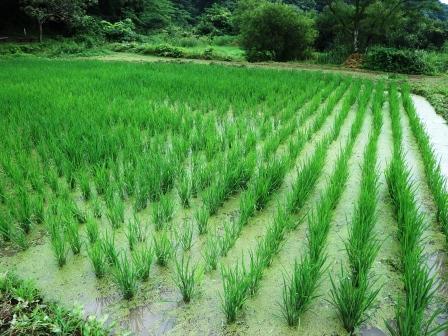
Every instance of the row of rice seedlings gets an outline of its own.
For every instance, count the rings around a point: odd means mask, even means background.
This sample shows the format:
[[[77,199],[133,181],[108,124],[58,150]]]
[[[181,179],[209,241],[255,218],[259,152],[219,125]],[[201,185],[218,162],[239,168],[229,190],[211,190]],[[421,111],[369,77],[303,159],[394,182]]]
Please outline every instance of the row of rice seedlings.
[[[424,214],[419,209],[415,193],[416,187],[411,178],[411,174],[406,164],[402,148],[402,130],[400,120],[400,106],[394,102],[398,100],[396,86],[391,86],[390,100],[392,127],[393,133],[394,155],[386,174],[386,178],[390,196],[396,212],[398,228],[398,239],[400,247],[401,269],[403,274],[404,296],[396,305],[395,314],[395,322],[386,324],[391,335],[438,335],[441,331],[448,330],[448,321],[435,327],[434,322],[441,311],[437,309],[430,313],[430,308],[433,303],[437,289],[437,284],[425,262],[423,248],[424,240],[423,235],[426,227]]]
[[[244,188],[248,181],[247,177],[249,177],[254,168],[255,158],[252,154],[247,154],[246,156],[237,154],[235,155],[228,155],[234,160],[230,160],[235,162],[226,163],[224,174],[219,176],[216,183],[206,190],[203,196],[203,200],[206,207],[211,215],[215,214],[217,210],[227,198],[231,194],[236,191],[235,187],[242,187]],[[282,142],[291,134],[295,127],[298,121],[294,118],[295,111],[291,110],[289,114],[287,110],[285,119],[286,125],[280,128],[272,138],[266,142],[263,148],[264,157],[268,157],[274,153]],[[231,168],[236,166],[237,167],[242,167],[246,166],[250,168],[245,175],[246,179],[241,183],[232,181],[232,177],[237,177],[241,174],[235,173],[235,169],[242,169],[240,168]],[[333,83],[329,83],[325,89],[324,95],[325,97],[329,95],[334,85]],[[303,121],[313,113],[299,114],[300,115],[299,120]],[[245,157],[250,163],[241,163],[241,158]],[[303,144],[297,142],[297,147]],[[317,102],[315,97],[312,101]],[[235,150],[232,154],[236,153]],[[315,111],[310,109],[313,112]]]
[[[246,225],[250,217],[254,215],[256,211],[262,210],[269,200],[273,192],[279,188],[287,171],[287,167],[294,161],[306,142],[314,134],[318,132],[337,104],[347,90],[348,84],[344,85],[340,85],[334,94],[330,96],[324,107],[318,114],[312,126],[306,131],[299,131],[293,142],[289,143],[289,155],[285,154],[285,156],[273,162],[269,161],[261,165],[256,176],[252,181],[247,191],[242,196],[240,202],[240,226]],[[328,86],[324,96],[327,96],[335,86]],[[319,105],[316,105],[317,100],[313,100],[310,105],[316,110]],[[316,96],[321,100],[322,95]],[[303,121],[307,118],[299,118]],[[307,115],[310,116],[309,112]]]
[[[156,230],[158,231],[164,229],[167,223],[173,218],[174,210],[174,202],[171,195],[167,194],[162,196],[159,201],[153,204],[152,211],[152,220]]]
[[[308,214],[308,224],[307,247],[306,253],[302,257],[300,261],[295,261],[291,275],[284,275],[284,282],[281,307],[282,314],[289,326],[295,326],[298,324],[300,317],[309,307],[311,303],[316,297],[315,293],[323,274],[326,259],[325,248],[326,241],[330,227],[333,209],[334,210],[345,187],[348,176],[348,162],[352,152],[356,139],[360,132],[370,97],[370,85],[367,84],[359,99],[358,108],[355,120],[352,125],[350,135],[344,148],[339,154],[335,164],[335,167],[325,190],[321,195],[313,210]],[[340,134],[340,129],[333,129],[333,134]],[[342,124],[337,118],[334,125],[338,125]]]
[[[437,208],[437,218],[448,243],[448,193],[446,179],[442,174],[440,169],[440,165],[428,135],[424,127],[417,114],[410,94],[408,85],[403,85],[401,95],[405,110],[409,118],[412,131],[418,143],[422,157],[427,181],[433,195]]]
[[[329,136],[324,137],[318,145],[314,153],[303,165],[299,171],[292,189],[288,194],[284,205],[280,205],[272,225],[268,229],[266,234],[257,246],[255,252],[250,252],[250,260],[249,269],[247,270],[243,262],[236,264],[234,268],[222,268],[222,277],[224,290],[222,296],[222,308],[225,314],[228,323],[234,322],[237,316],[237,312],[242,308],[248,295],[255,293],[262,276],[264,269],[269,266],[273,258],[278,252],[281,244],[287,231],[296,227],[290,217],[292,213],[297,213],[304,204],[311,191],[315,185],[318,177],[323,168],[326,154],[330,144],[329,138],[335,131],[333,128]],[[338,115],[342,115],[346,117],[352,105],[355,101],[355,94],[350,94],[344,99],[343,108]],[[358,90],[358,87],[353,87],[352,90]],[[338,123],[340,128],[343,123]],[[344,103],[347,101],[351,103]]]
[[[351,334],[366,320],[365,312],[370,308],[378,294],[379,289],[372,289],[374,283],[370,271],[380,247],[380,241],[373,231],[377,219],[378,185],[377,157],[378,141],[382,125],[382,115],[381,110],[384,102],[383,83],[377,85],[372,108],[373,114],[373,127],[364,156],[364,161],[362,166],[361,189],[349,229],[348,239],[345,243],[345,249],[347,253],[349,267],[347,271],[342,268],[337,285],[331,276],[332,287],[331,292],[331,301],[338,311],[338,315],[345,329]]]

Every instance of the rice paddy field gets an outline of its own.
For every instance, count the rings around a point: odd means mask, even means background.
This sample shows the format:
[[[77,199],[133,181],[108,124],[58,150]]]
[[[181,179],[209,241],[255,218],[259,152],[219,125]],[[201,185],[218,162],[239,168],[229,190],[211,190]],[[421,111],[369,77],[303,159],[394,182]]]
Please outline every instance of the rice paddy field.
[[[24,279],[31,279],[47,299],[66,307],[81,306],[85,315],[103,316],[115,334],[156,335],[446,335],[448,307],[448,196],[446,182],[427,132],[419,119],[406,83],[317,72],[241,68],[215,65],[51,60],[19,58],[0,62],[0,271],[10,271]]]

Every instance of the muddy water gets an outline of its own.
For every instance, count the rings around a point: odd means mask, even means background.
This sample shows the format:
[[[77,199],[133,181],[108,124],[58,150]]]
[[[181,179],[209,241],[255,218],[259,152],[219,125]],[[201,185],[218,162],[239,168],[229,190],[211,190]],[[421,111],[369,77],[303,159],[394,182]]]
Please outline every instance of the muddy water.
[[[448,179],[448,124],[444,118],[436,113],[435,109],[432,106],[425,98],[416,95],[412,95],[412,99],[418,116],[425,127],[429,136],[431,144],[432,144],[437,158],[440,158],[440,166],[442,174]]]

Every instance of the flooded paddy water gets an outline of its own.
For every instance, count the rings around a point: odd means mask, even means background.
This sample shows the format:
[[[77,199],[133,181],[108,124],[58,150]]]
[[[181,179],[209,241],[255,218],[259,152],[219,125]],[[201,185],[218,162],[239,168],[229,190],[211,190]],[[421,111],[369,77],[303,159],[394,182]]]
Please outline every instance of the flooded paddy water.
[[[204,253],[210,238],[223,239],[227,228],[239,220],[244,187],[230,194],[210,216],[207,233],[200,235],[195,228],[191,238],[192,243],[188,251],[182,252],[180,237],[188,225],[195,225],[195,211],[204,205],[203,194],[192,197],[190,208],[184,210],[175,187],[165,193],[174,200],[173,216],[169,223],[169,236],[176,254],[187,254],[194,265],[201,269],[198,291],[189,303],[184,302],[176,282],[174,256],[165,267],[153,263],[148,281],[140,282],[135,296],[129,300],[124,300],[110,272],[100,279],[95,276],[87,248],[88,241],[85,223],[79,225],[83,244],[80,254],[74,255],[70,252],[66,263],[61,269],[56,262],[51,240],[42,224],[36,225],[29,235],[30,245],[25,251],[20,251],[8,242],[0,247],[0,269],[13,271],[21,278],[33,280],[46,299],[56,302],[67,308],[81,305],[85,314],[105,317],[115,334],[152,335],[291,335],[329,336],[347,335],[331,299],[332,283],[348,263],[345,244],[349,238],[349,229],[361,188],[363,158],[373,129],[373,98],[369,98],[359,133],[354,139],[353,148],[348,159],[349,174],[343,190],[330,214],[330,225],[324,245],[326,259],[323,273],[308,309],[301,315],[297,326],[289,327],[285,321],[281,308],[283,288],[295,261],[306,255],[309,236],[309,213],[318,206],[323,192],[331,186],[330,180],[336,163],[342,150],[353,134],[352,127],[356,120],[361,102],[355,99],[347,109],[347,114],[340,124],[340,132],[329,143],[319,177],[300,210],[288,216],[297,225],[286,233],[269,265],[265,267],[256,292],[246,298],[235,323],[228,324],[222,308],[223,286],[221,267],[232,267],[239,263],[249,268],[252,254],[267,235],[278,209],[290,194],[297,176],[313,155],[317,146],[333,131],[350,91],[355,85],[352,80],[322,122],[317,119],[342,82],[330,89],[308,117],[299,117],[312,103],[312,96],[294,108],[296,112],[289,120],[280,122],[275,114],[262,125],[256,125],[262,113],[251,115],[243,126],[253,125],[257,136],[263,132],[262,127],[266,127],[267,136],[259,138],[254,150],[257,158],[262,158],[267,141],[287,124],[293,125],[292,130],[278,145],[269,160],[275,161],[290,154],[289,144],[308,130],[306,141],[288,166],[279,186],[270,192],[268,200],[261,209],[255,211],[240,230],[226,253],[218,257],[218,267],[214,270],[205,270]],[[386,91],[382,112],[382,126],[378,141],[377,167],[378,171],[378,206],[374,234],[382,242],[371,270],[372,284],[379,292],[357,331],[358,335],[371,336],[388,335],[387,324],[394,324],[396,306],[404,292],[401,270],[399,245],[397,239],[397,222],[384,173],[393,157],[393,136],[388,91]],[[437,208],[427,182],[419,148],[411,129],[409,118],[400,103],[401,126],[403,133],[405,159],[412,174],[418,205],[426,224],[423,249],[427,266],[436,281],[436,299],[430,308],[443,311],[437,321],[443,324],[448,313],[448,278],[446,238],[441,231],[436,216]],[[443,174],[448,177],[448,126],[422,97],[412,96],[416,110],[428,133]],[[158,234],[152,223],[154,202],[149,202],[146,208],[138,212],[137,216],[149,237]],[[125,224],[114,231],[115,247],[128,256],[128,233]],[[85,201],[80,190],[76,188],[69,194],[84,212],[92,212],[92,201]],[[124,215],[126,224],[134,215],[135,196],[126,198]],[[217,118],[216,125],[239,118],[238,123],[245,119],[226,109],[223,117]],[[108,216],[104,215],[98,219],[102,235],[110,225]],[[288,97],[284,97],[280,104],[272,100],[273,108],[281,110],[287,106]],[[170,148],[174,145],[170,134],[167,141]],[[331,81],[321,80],[331,88]],[[224,129],[216,127],[222,134]]]

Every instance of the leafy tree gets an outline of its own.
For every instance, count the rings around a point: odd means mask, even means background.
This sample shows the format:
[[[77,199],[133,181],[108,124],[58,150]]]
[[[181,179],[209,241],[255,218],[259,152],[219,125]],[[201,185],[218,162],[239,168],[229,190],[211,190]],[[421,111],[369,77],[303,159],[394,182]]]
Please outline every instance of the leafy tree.
[[[233,31],[232,13],[227,8],[217,4],[213,4],[211,7],[207,8],[201,16],[200,21],[197,27],[198,32],[205,35],[220,35],[231,34]]]
[[[241,24],[241,30],[242,44],[250,61],[264,60],[271,59],[277,61],[285,61],[299,59],[304,59],[307,55],[316,35],[314,28],[314,21],[305,15],[299,12],[293,7],[289,5],[278,3],[265,3],[249,15],[245,16],[246,20]]]
[[[67,25],[73,25],[85,15],[85,11],[87,7],[94,3],[94,0],[24,0],[23,3],[24,7],[23,8],[26,13],[37,20],[39,31],[39,41],[42,42],[43,36],[43,25],[49,21],[61,22]]]
[[[390,26],[395,25],[400,17],[406,16],[412,13],[422,13],[440,8],[438,0],[326,0],[327,10],[333,17],[339,30],[350,37],[353,51],[358,52],[360,48],[360,41],[364,40],[367,45],[371,42],[376,30],[389,28]]]

